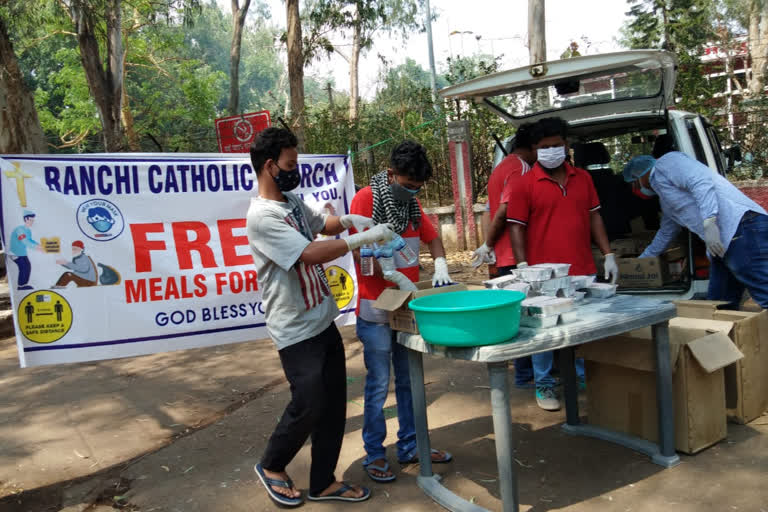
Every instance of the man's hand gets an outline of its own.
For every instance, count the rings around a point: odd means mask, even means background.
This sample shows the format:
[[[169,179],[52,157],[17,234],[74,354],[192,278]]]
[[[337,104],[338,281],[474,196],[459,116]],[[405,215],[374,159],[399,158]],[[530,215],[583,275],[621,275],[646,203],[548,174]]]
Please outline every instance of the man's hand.
[[[412,281],[406,276],[400,272],[396,271],[391,271],[384,274],[384,278],[389,281],[397,285],[400,290],[407,291],[415,291],[418,289]]]
[[[490,264],[495,264],[496,260],[495,254],[493,250],[486,245],[484,242],[481,246],[474,251],[472,260],[471,265],[474,269],[485,263]]]
[[[451,284],[452,282],[448,273],[447,263],[444,257],[439,257],[434,260],[435,271],[433,275],[432,281],[433,287],[437,286],[441,286]]]
[[[516,264],[516,266],[517,269],[523,269],[527,267],[528,267],[528,265],[526,261],[523,261]]]
[[[616,261],[615,254],[609,253],[605,255],[605,260],[604,264],[605,274],[605,279],[610,279],[611,284],[615,284],[618,277],[618,267]]]
[[[717,224],[717,217],[713,216],[708,218],[703,221],[704,233],[704,239],[708,251],[714,256],[722,258],[725,254],[726,250],[722,243],[720,235],[720,231]]]
[[[353,214],[347,214],[349,215],[344,215],[339,218],[339,221],[345,229],[349,229],[350,227],[354,227],[358,232],[362,232],[367,229],[374,227],[375,223],[372,219],[364,216]]]
[[[346,238],[345,240],[350,251],[356,249],[363,245],[372,244],[378,242],[388,242],[393,238],[395,234],[390,224],[378,224],[365,231],[357,233]]]

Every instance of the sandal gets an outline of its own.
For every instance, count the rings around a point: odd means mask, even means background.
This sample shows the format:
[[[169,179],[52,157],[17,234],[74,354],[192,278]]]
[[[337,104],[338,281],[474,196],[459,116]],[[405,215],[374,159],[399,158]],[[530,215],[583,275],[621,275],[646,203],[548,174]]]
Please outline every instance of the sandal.
[[[254,466],[254,470],[265,487],[271,499],[277,503],[289,507],[296,507],[302,504],[303,500],[300,498],[292,498],[281,494],[275,491],[272,486],[282,487],[290,489],[294,487],[294,485],[291,479],[283,480],[273,479],[266,476],[260,463],[259,463]]]
[[[308,494],[308,499],[312,501],[329,501],[333,500],[351,502],[361,502],[369,499],[371,495],[371,491],[365,487],[361,487],[364,496],[358,497],[351,497],[343,496],[343,494],[349,491],[353,491],[354,487],[343,481],[341,487],[333,493],[325,496],[313,496]]]
[[[379,476],[373,473],[374,471],[378,472],[385,473],[390,471],[390,465],[386,460],[382,466],[373,464],[374,463],[364,464],[364,468],[369,477],[373,480],[377,482],[384,483],[393,481],[397,478],[395,474],[392,474],[388,476]]]
[[[452,459],[452,455],[448,452],[444,452],[444,456],[438,460],[433,458],[431,462],[434,464],[441,464],[450,462]],[[415,453],[410,459],[406,460],[399,460],[398,462],[402,465],[411,464],[415,464],[419,463],[419,458],[417,453]],[[440,454],[440,451],[436,449],[431,449],[431,455]]]

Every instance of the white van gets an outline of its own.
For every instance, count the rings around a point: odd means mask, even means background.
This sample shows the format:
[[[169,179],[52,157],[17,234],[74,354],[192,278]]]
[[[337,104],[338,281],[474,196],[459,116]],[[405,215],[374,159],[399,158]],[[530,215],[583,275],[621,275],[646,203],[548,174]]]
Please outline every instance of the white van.
[[[611,240],[645,240],[659,227],[659,200],[641,200],[622,179],[621,172],[626,162],[636,155],[653,153],[654,146],[668,146],[688,154],[706,165],[714,172],[725,174],[741,156],[738,146],[723,152],[716,132],[707,119],[699,114],[675,110],[673,94],[678,61],[671,52],[652,50],[634,50],[622,52],[564,59],[491,74],[443,89],[439,95],[445,99],[465,99],[481,104],[514,126],[548,117],[560,117],[569,123],[569,144],[574,164],[591,173],[601,200],[601,213]],[[620,293],[666,295],[679,299],[705,296],[707,289],[709,267],[704,245],[696,236],[684,231],[679,241],[686,257],[681,272],[676,272],[674,280],[652,288],[621,288]],[[508,153],[514,139],[510,136],[496,148],[494,166]]]

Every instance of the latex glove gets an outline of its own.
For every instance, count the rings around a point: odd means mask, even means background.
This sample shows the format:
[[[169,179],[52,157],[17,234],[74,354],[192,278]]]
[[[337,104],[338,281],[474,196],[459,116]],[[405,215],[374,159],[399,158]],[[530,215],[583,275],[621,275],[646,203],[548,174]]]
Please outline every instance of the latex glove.
[[[615,284],[617,280],[619,271],[617,266],[615,254],[609,253],[605,255],[605,260],[604,264],[605,274],[605,279],[610,279],[611,284]]]
[[[523,261],[516,264],[516,266],[517,269],[523,269],[527,267],[528,267],[528,265],[526,261]]]
[[[384,278],[389,281],[397,285],[400,290],[407,291],[414,291],[418,290],[415,284],[406,276],[400,272],[396,271],[390,271],[385,273],[384,274]]]
[[[452,283],[451,279],[448,273],[447,263],[444,257],[439,257],[434,260],[435,271],[433,275],[432,281],[433,287],[438,286],[446,285]]]
[[[353,214],[347,214],[349,215],[344,215],[339,218],[339,221],[345,229],[349,229],[350,227],[354,227],[358,232],[362,232],[367,229],[374,227],[375,223],[372,219],[364,216]]]
[[[722,258],[725,253],[725,248],[721,241],[720,231],[717,225],[717,217],[713,216],[708,218],[703,221],[704,233],[704,241],[709,252],[714,256]]]
[[[471,264],[472,268],[476,268],[485,263],[491,264],[495,264],[496,260],[494,251],[490,248],[484,243],[473,252],[473,256]]]
[[[367,230],[347,237],[345,240],[350,250],[357,249],[363,245],[372,244],[378,242],[388,242],[393,238],[395,234],[390,224],[378,224]]]

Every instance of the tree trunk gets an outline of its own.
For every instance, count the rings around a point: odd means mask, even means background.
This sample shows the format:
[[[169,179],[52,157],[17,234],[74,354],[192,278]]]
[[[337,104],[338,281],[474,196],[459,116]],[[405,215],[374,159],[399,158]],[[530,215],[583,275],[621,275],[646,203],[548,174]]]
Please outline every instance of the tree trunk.
[[[230,115],[236,115],[239,111],[239,68],[241,53],[242,35],[247,13],[251,0],[244,0],[243,6],[239,8],[239,0],[231,0],[232,13],[233,17],[233,33],[230,52],[230,92],[228,108]]]
[[[361,49],[361,25],[362,21],[360,18],[361,15],[359,7],[356,7],[355,20],[353,31],[352,49],[349,61],[350,89],[349,119],[351,123],[355,123],[359,115],[359,60]]]
[[[25,87],[12,44],[8,34],[4,19],[0,16],[0,154],[41,153],[47,153],[47,147],[44,134],[36,110],[32,93]]]
[[[98,110],[102,126],[105,151],[114,152],[123,150],[123,136],[121,120],[121,108],[123,81],[123,54],[121,24],[121,0],[107,0],[105,8],[105,16],[107,32],[106,44],[107,54],[107,69],[103,68],[94,28],[95,24],[90,7],[81,0],[71,2],[70,6],[71,16],[75,25],[82,62],[91,93]]]
[[[305,138],[304,134],[305,122],[304,82],[301,24],[299,12],[299,0],[286,0],[287,17],[287,41],[290,100],[293,130],[298,140],[298,152],[305,152]]]
[[[768,0],[751,0],[750,4],[748,38],[748,44],[751,61],[751,75],[748,81],[748,86],[749,94],[752,99],[757,99],[762,96],[764,90],[766,79],[766,69],[768,65]]]

